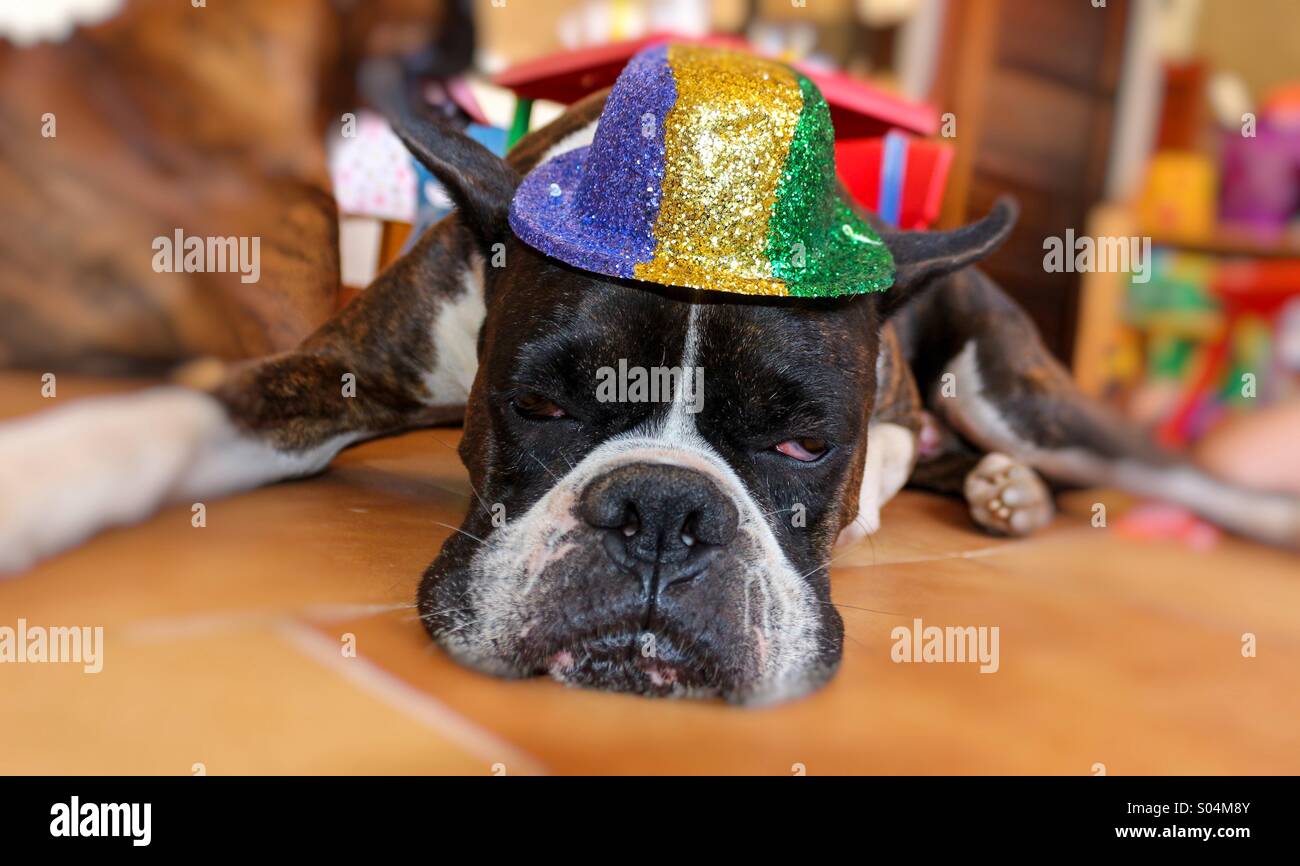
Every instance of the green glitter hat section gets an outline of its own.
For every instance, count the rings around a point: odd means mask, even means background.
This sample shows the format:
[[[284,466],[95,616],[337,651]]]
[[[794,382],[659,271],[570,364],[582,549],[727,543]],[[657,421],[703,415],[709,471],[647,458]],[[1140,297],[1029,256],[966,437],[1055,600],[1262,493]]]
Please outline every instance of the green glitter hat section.
[[[784,280],[789,296],[824,297],[883,291],[893,285],[895,268],[892,254],[871,227],[838,198],[834,158],[834,133],[828,106],[818,88],[804,76],[798,76],[803,101],[769,223],[767,255],[774,274]]]

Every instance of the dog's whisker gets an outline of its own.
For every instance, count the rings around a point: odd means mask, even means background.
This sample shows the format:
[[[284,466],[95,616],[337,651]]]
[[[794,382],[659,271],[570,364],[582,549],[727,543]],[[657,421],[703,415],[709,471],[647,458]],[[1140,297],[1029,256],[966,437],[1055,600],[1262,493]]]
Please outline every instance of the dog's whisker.
[[[533,459],[557,482],[559,482],[560,478],[554,474],[554,472],[539,458],[530,450],[526,453]]]
[[[466,590],[455,602],[442,608],[422,613],[422,617],[427,617],[446,613],[458,610],[462,611],[469,612],[470,608],[460,603],[469,590]]]
[[[467,476],[465,482],[469,485],[485,514],[491,517],[492,513],[485,500]]]
[[[421,612],[414,618],[425,619],[458,611],[469,613],[471,609],[458,603],[446,607],[435,610]]]
[[[421,614],[407,621],[415,621],[432,622],[435,618],[449,614],[458,613],[471,613],[468,608],[456,607],[458,608],[450,608],[439,611],[433,611]]]
[[[472,583],[456,598],[453,604],[440,610],[430,612],[422,615],[421,619],[425,619],[445,613],[458,610],[467,613],[472,613],[472,608],[462,603],[473,588]]]
[[[439,632],[438,637],[443,638],[454,635],[470,626],[474,624],[473,620],[468,620],[450,629]]]
[[[466,536],[476,541],[481,544],[486,545],[487,543],[485,540],[464,530],[440,521],[433,521],[434,524],[442,527],[447,528]]]
[[[828,570],[833,563],[847,555],[852,550],[845,550],[811,570],[800,576],[800,580],[805,579],[818,572],[824,570]]]
[[[844,632],[844,637],[857,645],[861,648],[865,650],[867,649],[866,644],[854,637],[846,630]]]
[[[905,616],[900,612],[896,612],[883,610],[837,602],[829,601],[831,602],[818,602],[821,604],[841,608],[892,616]]]
[[[483,497],[472,482],[467,476],[465,480],[470,487],[484,512],[491,517],[491,510]],[[433,436],[434,440],[445,447],[454,452],[459,456],[459,453],[455,447],[445,442],[436,436]]]

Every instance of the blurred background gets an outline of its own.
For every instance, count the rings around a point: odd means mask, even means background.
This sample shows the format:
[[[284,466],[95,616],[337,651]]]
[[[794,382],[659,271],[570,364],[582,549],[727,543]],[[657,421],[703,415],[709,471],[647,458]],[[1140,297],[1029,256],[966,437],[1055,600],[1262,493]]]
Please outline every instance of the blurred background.
[[[0,0],[0,380],[0,419],[49,408],[42,381],[58,372],[58,402],[184,378],[197,358],[233,361],[292,348],[354,297],[451,206],[447,196],[357,94],[368,61],[399,62],[404,86],[497,154],[583,96],[610,85],[630,55],[658,39],[706,40],[791,61],[816,81],[831,104],[840,176],[857,203],[904,228],[952,227],[982,215],[999,194],[1015,194],[1023,210],[1013,237],[983,266],[1025,308],[1078,384],[1172,447],[1190,449],[1216,473],[1255,486],[1300,492],[1300,2],[1293,0],[188,0]],[[0,772],[493,772],[824,772],[1295,772],[1299,754],[1295,678],[1299,598],[1294,555],[1220,535],[1188,513],[1097,490],[1061,497],[1061,519],[1035,539],[994,539],[973,527],[963,503],[906,490],[890,505],[880,534],[836,557],[833,580],[849,636],[843,673],[818,696],[761,714],[563,689],[548,681],[506,683],[461,669],[431,647],[410,606],[420,573],[475,499],[457,456],[459,430],[434,428],[345,451],[322,476],[214,501],[211,524],[196,532],[187,503],[101,537],[0,585],[5,621],[104,624],[112,642],[102,676],[53,665],[3,665]],[[987,678],[959,665],[901,666],[890,660],[891,628],[916,616],[940,623],[999,623],[1007,635],[1003,672]],[[261,281],[245,285],[237,273],[157,273],[150,242],[183,229],[189,235],[261,237]],[[1144,271],[1046,267],[1045,245],[1086,237],[1151,243]],[[340,635],[356,640],[359,656],[340,657]]]
[[[415,87],[497,153],[586,93],[608,86],[631,53],[662,37],[710,40],[794,62],[817,79],[834,108],[841,175],[859,203],[908,228],[951,227],[978,216],[1003,192],[1017,196],[1024,210],[1014,237],[984,267],[1030,312],[1050,349],[1072,369],[1085,392],[1108,399],[1172,447],[1197,446],[1211,464],[1241,447],[1233,437],[1220,446],[1210,434],[1237,429],[1274,458],[1277,439],[1300,435],[1300,14],[1294,0],[970,0],[291,0],[292,17],[267,24],[255,75],[292,73],[292,57],[277,57],[291,21],[302,22],[293,43],[309,61],[333,66],[313,83],[318,123],[306,132],[325,138],[330,189],[340,208],[341,285],[268,311],[265,291],[228,290],[265,320],[252,330],[225,312],[240,339],[182,338],[150,350],[155,369],[194,354],[236,358],[289,347],[355,294],[451,204],[426,171],[409,157],[378,116],[364,110],[349,83],[327,87],[328,79],[355,77],[361,61],[378,56],[400,56]],[[154,0],[61,0],[42,4],[0,0],[4,85],[21,90],[43,80],[20,62],[38,51],[63,62],[80,40],[108,47],[131,39],[132,56],[152,60],[139,46],[168,31]],[[1044,269],[1044,241],[1083,237],[1151,239],[1151,270],[1135,282],[1125,273]],[[16,347],[42,325],[0,329],[0,364],[54,368],[76,348]],[[266,118],[296,116],[263,93],[262,127],[237,114],[226,123],[264,141],[293,136]],[[202,35],[206,24],[257,5],[234,1],[186,14],[187,39]],[[231,142],[192,134],[192,148],[229,153]],[[129,314],[114,308],[96,338],[112,342],[113,321]],[[48,227],[59,224],[57,211],[41,215]],[[172,78],[144,68],[157,85]],[[296,154],[309,153],[299,128]]]

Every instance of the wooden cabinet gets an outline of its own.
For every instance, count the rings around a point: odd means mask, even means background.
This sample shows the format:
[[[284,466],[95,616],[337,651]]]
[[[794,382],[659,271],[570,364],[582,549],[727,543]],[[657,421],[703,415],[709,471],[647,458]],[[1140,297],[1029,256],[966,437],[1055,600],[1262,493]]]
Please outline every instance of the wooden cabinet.
[[[1052,351],[1067,364],[1072,354],[1078,310],[1079,274],[1043,271],[1043,240],[1048,237],[1063,237],[1068,228],[1083,235],[1089,210],[1102,197],[1129,9],[1128,0],[1108,0],[1103,8],[1088,2],[1043,2],[1039,0],[950,0],[933,102],[956,117],[956,153],[942,225],[948,227],[982,215],[1000,193],[1014,194],[1022,206],[1021,222],[1005,246],[985,263],[986,270],[1030,312]]]

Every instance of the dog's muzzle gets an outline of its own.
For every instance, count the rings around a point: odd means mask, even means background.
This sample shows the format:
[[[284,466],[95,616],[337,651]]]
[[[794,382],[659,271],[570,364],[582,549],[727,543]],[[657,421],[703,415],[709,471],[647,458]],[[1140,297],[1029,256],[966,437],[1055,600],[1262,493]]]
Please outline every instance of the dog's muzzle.
[[[461,662],[484,672],[507,676],[546,675],[570,685],[650,695],[717,696],[739,703],[763,703],[803,693],[826,679],[838,657],[840,623],[833,607],[818,600],[817,590],[786,557],[760,507],[719,460],[703,452],[633,440],[612,442],[583,460],[522,514],[479,541],[484,528],[474,524],[450,541],[427,574],[421,592],[421,615],[435,640]]]
[[[738,522],[737,509],[710,479],[690,468],[638,463],[620,467],[590,483],[580,496],[579,513],[589,526],[602,532],[602,545],[612,561],[630,581],[627,591],[635,592],[649,619],[661,598],[706,575],[720,550],[735,538]]]
[[[737,663],[721,641],[708,640],[704,622],[715,621],[733,593],[725,584],[726,550],[737,534],[739,518],[736,507],[709,477],[690,468],[662,464],[634,463],[617,467],[589,482],[579,495],[576,512],[592,534],[598,564],[573,582],[583,588],[558,601],[568,610],[558,628],[545,629],[545,672],[565,681],[605,689],[665,694],[715,689],[717,669]]]

